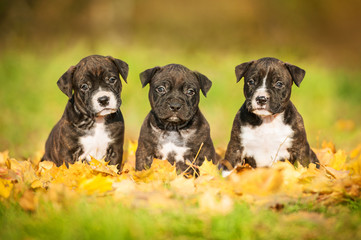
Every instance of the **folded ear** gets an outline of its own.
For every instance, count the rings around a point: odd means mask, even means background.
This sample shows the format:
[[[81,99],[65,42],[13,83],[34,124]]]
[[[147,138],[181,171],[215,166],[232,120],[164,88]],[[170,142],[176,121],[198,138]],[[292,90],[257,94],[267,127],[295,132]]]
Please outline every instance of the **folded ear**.
[[[110,56],[107,56],[107,58],[109,58],[116,66],[118,70],[120,75],[121,75],[123,79],[127,84],[127,79],[129,68],[127,63],[119,59],[114,58]]]
[[[200,84],[200,87],[202,92],[204,96],[206,96],[208,91],[209,91],[212,85],[212,82],[204,75],[198,72],[194,71],[194,73],[196,76]]]
[[[75,66],[71,66],[59,79],[57,82],[57,84],[60,90],[70,98],[72,97],[72,92],[73,88],[72,83],[73,75],[76,68]]]
[[[287,63],[285,63],[285,65],[289,71],[292,77],[293,81],[296,85],[298,87],[299,87],[305,75],[305,70],[302,69],[294,65]]]
[[[246,62],[239,65],[235,67],[235,72],[237,80],[237,83],[242,79],[248,70],[251,65],[252,65],[254,61],[248,61],[250,62]]]
[[[146,70],[141,73],[140,74],[140,78],[142,85],[143,89],[149,82],[150,84],[151,80],[157,71],[159,71],[161,68],[157,66],[158,67],[156,67],[149,69]]]

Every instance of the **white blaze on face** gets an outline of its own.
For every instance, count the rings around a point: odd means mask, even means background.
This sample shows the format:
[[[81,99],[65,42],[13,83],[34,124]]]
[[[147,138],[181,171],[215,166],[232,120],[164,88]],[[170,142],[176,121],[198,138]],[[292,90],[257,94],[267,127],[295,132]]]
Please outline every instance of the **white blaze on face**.
[[[99,88],[99,90],[95,92],[92,98],[92,106],[95,113],[96,113],[100,116],[104,116],[117,111],[117,98],[115,94],[111,91],[105,91],[101,89],[103,88]],[[101,102],[100,104],[99,99],[102,97],[108,97],[109,100],[107,105],[101,105]]]
[[[268,106],[268,102],[264,105],[259,105],[257,102],[256,98],[262,96],[267,98],[268,100],[270,96],[267,90],[266,83],[266,81],[268,76],[269,68],[268,68],[265,76],[262,81],[262,85],[257,89],[256,90],[253,96],[251,102],[254,115],[255,114],[261,116],[268,116],[273,114],[267,110]]]

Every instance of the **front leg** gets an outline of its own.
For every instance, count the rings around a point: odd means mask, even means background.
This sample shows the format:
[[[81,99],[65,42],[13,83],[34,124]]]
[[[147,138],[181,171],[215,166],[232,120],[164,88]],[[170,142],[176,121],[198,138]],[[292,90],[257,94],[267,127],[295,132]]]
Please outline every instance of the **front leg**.
[[[230,170],[231,170],[230,167],[234,168],[238,163],[242,163],[243,161],[242,156],[243,148],[241,145],[241,143],[239,137],[231,137],[231,139],[227,147],[227,149],[225,155],[225,161],[227,161],[226,163],[222,163],[223,166]],[[226,166],[229,165],[231,166]]]
[[[107,152],[105,157],[105,161],[108,162],[109,162],[110,165],[117,165],[118,170],[122,171],[121,170],[123,166],[123,144],[113,144],[108,147]]]
[[[154,156],[150,151],[151,148],[141,141],[140,142],[139,140],[138,145],[136,152],[136,164],[135,162],[136,167],[136,171],[141,171],[150,168],[152,164]]]
[[[238,163],[242,163],[243,162],[242,155],[243,151],[243,147],[241,145],[241,139],[240,137],[241,129],[240,110],[236,115],[236,116],[233,123],[230,140],[226,150],[225,159],[222,164],[222,168],[230,170],[234,168]]]

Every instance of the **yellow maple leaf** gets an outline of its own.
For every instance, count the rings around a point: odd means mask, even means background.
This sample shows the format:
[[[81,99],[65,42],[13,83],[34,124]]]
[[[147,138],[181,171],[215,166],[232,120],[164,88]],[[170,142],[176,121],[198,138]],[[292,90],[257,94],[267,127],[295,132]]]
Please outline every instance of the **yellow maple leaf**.
[[[101,175],[97,175],[95,176],[85,180],[81,181],[78,188],[80,192],[84,192],[90,195],[93,194],[98,193],[102,193],[107,192],[112,190],[112,186],[113,182],[111,178],[102,176]]]
[[[49,161],[42,161],[44,162],[40,162],[38,165],[37,175],[40,175],[46,171],[47,171],[53,168],[54,166],[55,168],[55,164],[53,162]]]
[[[101,173],[106,175],[117,176],[117,174],[118,170],[116,165],[109,165],[108,166],[109,162],[106,162],[104,159],[100,160],[96,160],[95,158],[91,157],[91,162],[90,160],[89,164],[92,170],[96,173]]]
[[[346,169],[350,171],[352,173],[350,174],[357,175],[361,175],[361,154],[358,159],[354,159],[349,162],[346,167]]]
[[[281,169],[273,168],[257,168],[255,169],[247,170],[243,171],[239,174],[233,172],[229,177],[229,179],[233,184],[235,191],[239,194],[252,194],[261,196],[265,196],[277,192],[281,187],[283,183],[283,175]]]
[[[44,187],[43,183],[39,180],[36,180],[31,183],[31,188],[35,189],[38,188],[44,188]]]
[[[5,180],[7,179],[0,178],[0,197],[7,198],[9,197],[11,192],[13,188],[13,183],[9,180]]]
[[[70,164],[68,169],[64,164],[61,166],[56,168],[52,168],[51,170],[51,174],[53,178],[52,182],[57,183],[62,183],[69,187],[73,188],[77,187],[79,182],[88,177],[92,177],[92,170],[88,164],[87,163],[77,162],[73,163],[75,164]]]
[[[334,154],[333,158],[330,163],[330,167],[331,167],[337,170],[344,170],[345,168],[345,164],[347,159],[347,155],[344,150],[339,150]]]
[[[213,164],[212,161],[208,161],[206,158],[203,163],[199,168],[200,172],[200,176],[208,175],[209,176],[216,177],[220,177],[221,175],[220,170],[219,170],[217,165]]]
[[[136,181],[147,182],[158,180],[162,181],[163,182],[170,181],[176,178],[177,176],[176,171],[176,167],[170,164],[167,160],[153,159],[153,162],[150,169],[147,169],[139,172],[135,172],[134,174],[134,178]]]

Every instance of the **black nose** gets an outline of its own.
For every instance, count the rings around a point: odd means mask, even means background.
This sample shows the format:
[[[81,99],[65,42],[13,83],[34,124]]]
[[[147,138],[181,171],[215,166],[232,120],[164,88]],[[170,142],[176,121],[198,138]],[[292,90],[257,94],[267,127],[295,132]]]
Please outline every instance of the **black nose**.
[[[269,99],[264,96],[259,96],[255,98],[257,99],[256,100],[257,104],[261,105],[265,105],[267,102],[268,100]]]
[[[172,102],[168,104],[170,105],[169,106],[172,111],[179,111],[181,109],[182,105],[181,103],[176,102]]]
[[[107,96],[103,96],[99,98],[98,99],[99,104],[103,107],[108,105],[109,103],[109,97]]]

